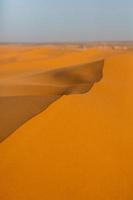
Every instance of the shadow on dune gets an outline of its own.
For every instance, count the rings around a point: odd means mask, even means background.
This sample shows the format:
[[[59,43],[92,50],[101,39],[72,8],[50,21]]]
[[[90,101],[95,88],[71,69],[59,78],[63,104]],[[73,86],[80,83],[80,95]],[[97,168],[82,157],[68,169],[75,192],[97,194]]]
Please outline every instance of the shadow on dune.
[[[43,111],[52,103],[64,95],[79,94],[86,93],[91,89],[95,82],[99,82],[102,77],[103,72],[104,60],[100,60],[92,63],[57,69],[49,71],[41,72],[37,72],[33,74],[25,74],[18,78],[17,76],[13,78],[9,77],[9,79],[3,80],[0,83],[0,123],[1,121],[0,128],[0,142],[6,138],[18,128],[27,121],[36,115]]]

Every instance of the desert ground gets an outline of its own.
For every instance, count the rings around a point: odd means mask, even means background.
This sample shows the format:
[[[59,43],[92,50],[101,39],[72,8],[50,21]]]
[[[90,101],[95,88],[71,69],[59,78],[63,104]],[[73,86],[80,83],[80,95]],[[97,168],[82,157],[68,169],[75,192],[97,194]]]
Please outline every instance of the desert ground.
[[[132,91],[133,81],[132,75],[133,71],[133,49],[131,43],[109,43],[99,44],[95,43],[93,44],[32,44],[1,44],[0,47],[0,141],[0,200],[7,200],[79,200],[133,200],[133,194],[132,190],[133,180],[133,163],[132,159],[133,155],[133,126],[132,122],[133,108],[133,95]]]

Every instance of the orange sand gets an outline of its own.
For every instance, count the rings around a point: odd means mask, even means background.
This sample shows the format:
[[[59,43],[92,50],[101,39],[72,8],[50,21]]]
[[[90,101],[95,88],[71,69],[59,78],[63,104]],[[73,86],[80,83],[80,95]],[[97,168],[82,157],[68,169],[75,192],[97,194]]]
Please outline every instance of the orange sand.
[[[13,77],[14,69],[16,74],[33,71],[37,69],[52,69],[89,62],[105,58],[104,74],[103,79],[97,84],[92,89],[88,94],[65,96],[55,102],[46,110],[25,124],[0,145],[0,200],[69,200],[133,200],[132,186],[133,176],[133,164],[132,160],[133,148],[132,142],[133,138],[132,134],[133,130],[132,120],[133,108],[133,98],[132,89],[133,81],[132,77],[133,69],[133,51],[120,52],[114,51],[109,48],[104,49],[100,48],[82,49],[71,47],[60,47],[26,46],[0,46],[0,79],[5,78],[9,75]]]

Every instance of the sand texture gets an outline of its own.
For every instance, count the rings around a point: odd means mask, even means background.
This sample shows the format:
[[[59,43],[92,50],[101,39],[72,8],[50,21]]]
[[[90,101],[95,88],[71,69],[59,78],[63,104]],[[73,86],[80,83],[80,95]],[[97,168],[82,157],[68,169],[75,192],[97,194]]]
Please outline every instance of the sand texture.
[[[89,47],[88,45],[72,45],[0,45],[0,149],[0,200],[72,200],[133,200],[132,186],[133,180],[133,165],[132,161],[133,151],[133,127],[132,123],[133,109],[133,96],[132,92],[133,80],[132,76],[133,72],[133,52],[132,48],[122,44],[97,45]]]
[[[52,103],[64,95],[76,94],[80,94],[88,92],[91,88],[95,82],[99,81],[102,77],[102,74],[104,62],[103,60],[99,61],[75,66],[62,68],[53,70],[47,71],[38,72],[37,70],[32,75],[32,69],[30,74],[24,72],[19,75],[14,74],[14,76],[8,76],[4,79],[1,80],[0,85],[0,113],[1,111],[0,120],[1,124],[0,125],[0,142],[4,140],[10,134],[14,131],[25,122],[34,116],[43,111]]]

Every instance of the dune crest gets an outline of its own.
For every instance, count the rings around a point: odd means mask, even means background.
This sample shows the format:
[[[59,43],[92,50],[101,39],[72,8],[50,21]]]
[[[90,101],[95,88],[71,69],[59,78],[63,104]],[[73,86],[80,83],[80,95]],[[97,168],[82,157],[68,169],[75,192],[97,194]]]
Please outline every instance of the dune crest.
[[[18,75],[10,76],[0,80],[0,108],[1,112],[0,119],[1,122],[0,127],[0,142],[2,141],[28,120],[43,111],[52,103],[64,95],[79,94],[85,93],[89,91],[95,83],[101,80],[103,72],[104,60],[99,60],[99,61],[68,67],[46,71],[37,72],[31,73],[25,73]]]

